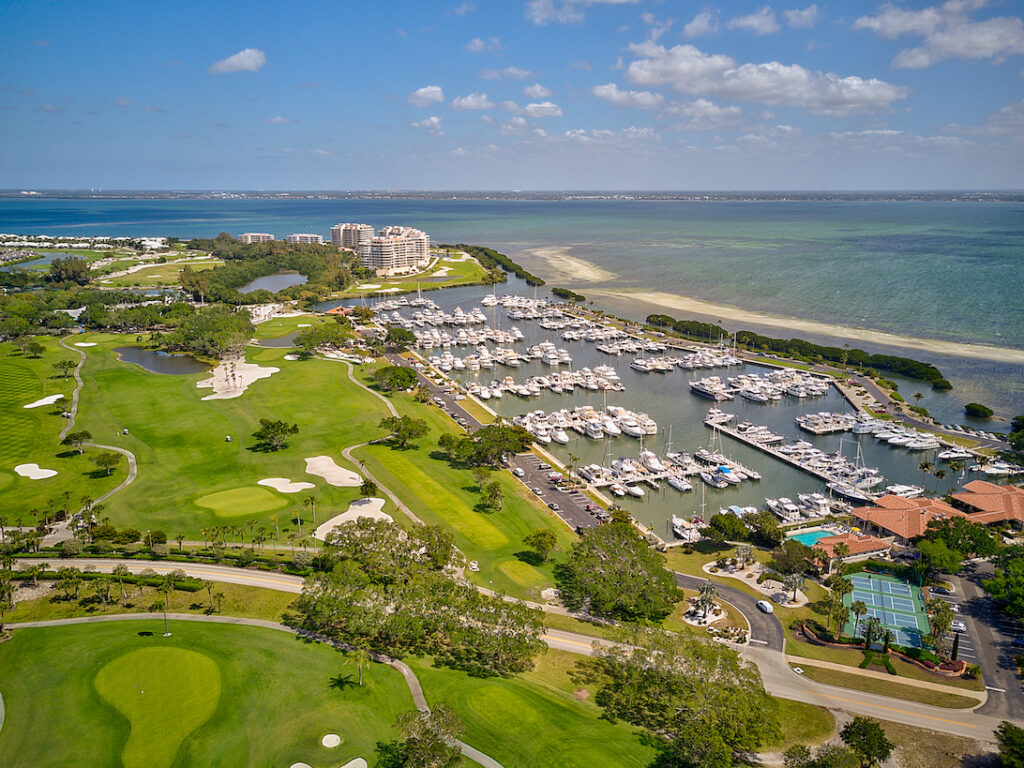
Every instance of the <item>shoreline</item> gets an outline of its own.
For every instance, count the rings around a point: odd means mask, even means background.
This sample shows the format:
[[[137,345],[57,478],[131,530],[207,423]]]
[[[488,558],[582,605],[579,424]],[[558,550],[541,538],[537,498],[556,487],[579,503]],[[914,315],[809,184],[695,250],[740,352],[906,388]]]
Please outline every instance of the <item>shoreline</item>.
[[[749,323],[772,328],[816,334],[903,349],[911,349],[958,357],[1024,365],[1024,349],[907,336],[878,330],[853,327],[779,315],[709,302],[685,296],[658,291],[620,291],[604,288],[584,288],[589,297],[643,303],[658,308],[702,315],[706,317]]]

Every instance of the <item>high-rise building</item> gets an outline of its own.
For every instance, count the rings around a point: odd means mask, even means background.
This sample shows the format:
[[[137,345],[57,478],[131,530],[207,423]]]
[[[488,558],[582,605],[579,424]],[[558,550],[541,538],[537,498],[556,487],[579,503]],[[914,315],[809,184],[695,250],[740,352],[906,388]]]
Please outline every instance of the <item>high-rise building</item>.
[[[292,234],[286,237],[288,243],[295,244],[322,244],[323,240],[322,236],[315,234]]]
[[[409,227],[390,226],[382,228],[378,235],[360,244],[359,253],[362,267],[374,269],[377,275],[387,276],[414,271],[427,265],[430,256],[429,243],[429,236],[423,232]]]
[[[360,245],[372,239],[374,235],[373,227],[365,224],[345,223],[338,224],[331,228],[331,240],[336,247],[350,249],[358,252]]]
[[[248,244],[268,242],[271,242],[275,240],[274,234],[265,233],[243,233],[238,238],[241,243]]]

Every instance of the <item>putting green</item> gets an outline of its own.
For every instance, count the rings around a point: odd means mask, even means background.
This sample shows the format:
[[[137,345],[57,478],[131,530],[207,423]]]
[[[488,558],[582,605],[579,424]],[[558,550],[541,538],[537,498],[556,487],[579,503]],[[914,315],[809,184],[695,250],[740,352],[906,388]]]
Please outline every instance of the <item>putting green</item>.
[[[132,727],[121,757],[125,768],[163,768],[171,765],[182,742],[190,733],[209,719],[216,709],[220,698],[221,678],[217,664],[206,655],[180,648],[146,648],[130,652],[113,660],[100,669],[95,679],[96,691],[128,720]]]
[[[287,505],[287,501],[262,487],[244,487],[214,493],[202,496],[195,501],[195,505],[212,510],[219,517],[224,518],[241,517],[261,514],[281,509]]]

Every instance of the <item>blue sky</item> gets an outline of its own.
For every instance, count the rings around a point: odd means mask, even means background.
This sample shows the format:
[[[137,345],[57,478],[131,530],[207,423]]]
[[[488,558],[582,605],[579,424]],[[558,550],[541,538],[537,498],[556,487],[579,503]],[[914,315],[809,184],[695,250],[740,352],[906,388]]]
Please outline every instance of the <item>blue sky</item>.
[[[1010,0],[950,0],[944,3],[764,2],[695,3],[646,0],[533,0],[421,2],[60,2],[6,0],[0,12],[6,40],[0,54],[0,184],[2,188],[291,189],[901,189],[1020,188],[1024,177],[1024,26],[1021,4]]]

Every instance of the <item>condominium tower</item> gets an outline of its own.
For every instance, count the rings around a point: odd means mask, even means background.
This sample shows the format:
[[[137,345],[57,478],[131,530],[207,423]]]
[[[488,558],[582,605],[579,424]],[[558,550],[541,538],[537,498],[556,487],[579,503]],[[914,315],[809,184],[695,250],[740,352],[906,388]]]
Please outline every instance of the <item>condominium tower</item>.
[[[251,244],[256,243],[271,242],[275,240],[274,234],[264,233],[244,233],[239,236],[239,241],[244,244]]]

